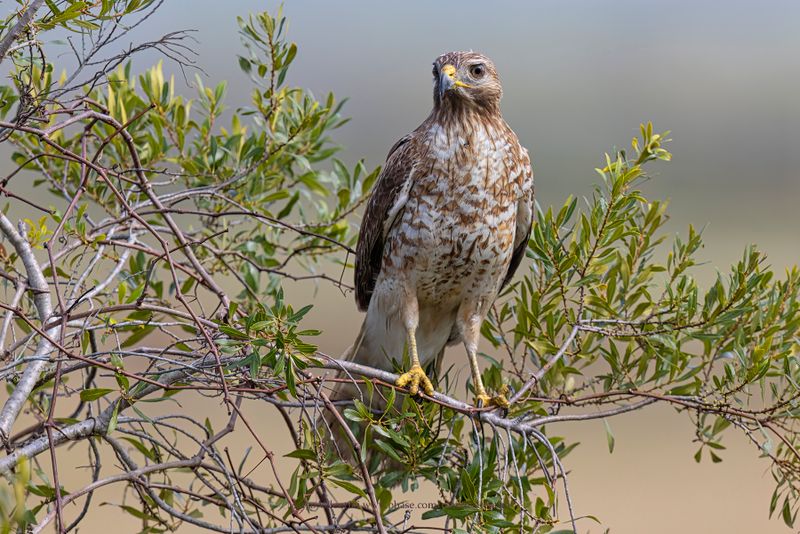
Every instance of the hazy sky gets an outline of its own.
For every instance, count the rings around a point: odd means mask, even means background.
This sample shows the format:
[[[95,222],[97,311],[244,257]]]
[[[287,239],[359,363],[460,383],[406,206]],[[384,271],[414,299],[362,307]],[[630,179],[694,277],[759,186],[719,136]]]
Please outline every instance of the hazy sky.
[[[657,178],[645,186],[646,196],[671,199],[671,231],[685,230],[689,222],[705,229],[708,277],[737,258],[748,243],[759,242],[778,268],[797,262],[800,248],[797,202],[800,197],[800,2],[665,2],[631,1],[441,2],[289,1],[284,9],[289,17],[289,38],[298,42],[299,52],[288,82],[310,88],[319,96],[330,90],[349,100],[344,113],[353,120],[335,135],[348,162],[364,157],[371,166],[381,164],[389,146],[424,119],[431,106],[430,64],[442,51],[473,48],[494,58],[504,83],[503,113],[533,157],[538,201],[544,206],[562,202],[568,194],[589,195],[604,151],[629,144],[641,121],[653,120],[657,130],[672,130],[674,162],[657,166]],[[602,423],[560,427],[561,434],[584,443],[567,461],[577,512],[598,515],[613,534],[692,532],[788,532],[779,520],[766,520],[772,482],[756,450],[732,433],[724,464],[696,466],[693,460],[692,428],[670,410],[655,410],[611,421],[618,443],[614,456],[607,453]],[[206,84],[229,79],[229,102],[232,107],[248,104],[249,82],[238,70],[235,54],[240,50],[235,16],[278,5],[272,1],[167,0],[161,11],[130,37],[129,42],[183,28],[195,28],[197,63],[207,73]],[[312,318],[325,330],[347,334],[322,338],[331,354],[347,346],[360,321],[352,302],[334,290],[322,289]],[[156,57],[148,54],[135,62],[136,67],[148,66]],[[353,310],[345,318],[339,310]],[[167,62],[165,72],[176,70]]]
[[[800,138],[797,134],[800,115],[800,2],[593,1],[461,2],[317,2],[297,0],[286,4],[290,38],[299,44],[299,55],[288,79],[321,95],[330,90],[349,99],[344,112],[353,119],[335,138],[346,147],[343,157],[351,162],[363,156],[372,165],[381,164],[389,146],[423,120],[431,106],[430,63],[443,51],[469,48],[485,52],[495,60],[504,83],[503,113],[533,157],[538,199],[544,205],[561,202],[568,194],[589,194],[604,151],[629,144],[641,121],[652,120],[658,130],[672,130],[674,162],[658,167],[658,177],[644,190],[648,196],[671,199],[674,230],[684,230],[689,222],[706,229],[708,258],[715,264],[730,263],[748,242],[761,242],[777,266],[795,263],[800,251],[794,201],[800,197]],[[246,102],[249,86],[233,59],[239,47],[234,16],[276,6],[277,2],[170,0],[145,30],[153,34],[180,28],[196,28],[198,62],[211,80],[231,79],[231,102]]]

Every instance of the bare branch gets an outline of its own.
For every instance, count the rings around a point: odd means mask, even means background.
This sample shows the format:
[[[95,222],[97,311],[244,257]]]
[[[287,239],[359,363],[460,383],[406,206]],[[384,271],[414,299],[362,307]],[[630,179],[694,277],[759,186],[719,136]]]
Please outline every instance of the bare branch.
[[[45,325],[52,313],[49,288],[38,263],[28,242],[14,227],[5,215],[0,212],[0,230],[10,242],[23,262],[28,278],[27,284],[33,294],[34,301],[41,323]],[[30,362],[25,369],[19,381],[0,412],[0,440],[6,442],[10,434],[10,430],[38,379],[41,372],[47,364],[47,356],[51,351],[52,347],[47,339],[42,339],[36,349],[36,359]],[[49,336],[53,336],[58,327],[54,326],[47,330]]]
[[[0,63],[4,60],[13,42],[25,29],[29,25],[44,2],[44,0],[32,0],[31,2],[19,16],[16,23],[0,40]]]

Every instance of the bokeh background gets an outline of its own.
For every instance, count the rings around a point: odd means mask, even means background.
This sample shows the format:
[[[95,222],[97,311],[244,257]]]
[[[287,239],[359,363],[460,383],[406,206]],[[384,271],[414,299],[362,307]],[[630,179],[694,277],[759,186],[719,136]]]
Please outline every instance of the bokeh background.
[[[704,229],[702,280],[707,282],[739,258],[746,245],[757,242],[778,272],[797,262],[800,251],[800,171],[800,3],[791,1],[731,2],[651,1],[383,2],[357,1],[335,2],[292,0],[283,7],[289,18],[289,37],[300,46],[288,82],[310,88],[318,97],[329,91],[350,99],[343,112],[353,120],[337,132],[335,141],[344,147],[341,158],[352,163],[363,157],[370,167],[381,164],[389,146],[425,119],[431,105],[430,64],[441,51],[473,48],[494,58],[504,83],[503,113],[533,157],[538,202],[544,207],[561,204],[568,194],[590,195],[604,151],[627,146],[642,121],[652,120],[657,130],[672,130],[674,162],[654,165],[658,173],[643,189],[648,197],[670,199],[670,233],[685,232],[689,222]],[[600,517],[603,527],[584,520],[583,529],[616,534],[790,532],[778,518],[768,520],[768,503],[773,488],[767,462],[758,458],[758,451],[735,432],[729,432],[723,463],[694,462],[693,429],[687,418],[668,409],[654,408],[608,421],[616,437],[616,451],[609,455],[603,422],[564,423],[557,432],[582,445],[565,460],[576,512]],[[272,0],[168,0],[155,16],[129,36],[132,43],[178,29],[195,29],[197,60],[205,84],[228,80],[229,106],[248,105],[250,84],[237,68],[236,54],[240,49],[235,16],[279,6]],[[327,286],[316,287],[286,282],[290,300],[316,303],[308,322],[325,332],[318,342],[327,354],[338,354],[351,342],[361,321],[351,296]],[[84,528],[86,532],[106,531],[112,517],[120,533],[136,527],[111,507],[98,507]],[[133,67],[143,69],[159,58],[154,54],[138,56]],[[166,61],[164,70],[186,86],[176,65]],[[208,402],[183,406],[187,410],[209,410]],[[453,348],[448,358],[460,363],[464,354]],[[2,163],[7,171],[10,165],[4,149]],[[425,498],[405,495],[412,502]]]

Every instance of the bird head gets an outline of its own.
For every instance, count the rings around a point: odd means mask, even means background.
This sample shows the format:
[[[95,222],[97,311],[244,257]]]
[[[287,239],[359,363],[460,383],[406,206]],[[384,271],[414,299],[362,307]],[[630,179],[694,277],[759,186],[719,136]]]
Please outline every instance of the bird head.
[[[436,105],[447,105],[448,102],[460,104],[468,104],[486,107],[494,107],[498,105],[502,94],[502,88],[493,62],[487,57],[479,53],[470,52],[448,52],[438,57],[433,64],[434,94],[434,101]]]

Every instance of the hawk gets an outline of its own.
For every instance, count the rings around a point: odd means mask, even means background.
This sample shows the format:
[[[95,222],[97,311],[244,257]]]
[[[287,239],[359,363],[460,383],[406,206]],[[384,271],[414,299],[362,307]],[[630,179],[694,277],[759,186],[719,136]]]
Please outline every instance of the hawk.
[[[355,263],[355,296],[359,310],[367,312],[360,333],[347,357],[355,362],[391,371],[391,358],[400,358],[407,349],[412,365],[396,382],[414,396],[421,390],[430,395],[435,391],[423,368],[442,359],[445,346],[463,343],[469,360],[477,406],[508,405],[502,394],[490,398],[483,385],[477,361],[480,328],[500,290],[508,284],[524,256],[531,230],[534,192],[530,157],[500,113],[502,87],[494,64],[488,57],[471,51],[444,53],[433,62],[434,101],[431,113],[417,129],[394,144],[368,202],[359,233]]]

